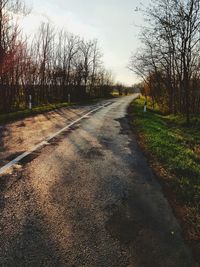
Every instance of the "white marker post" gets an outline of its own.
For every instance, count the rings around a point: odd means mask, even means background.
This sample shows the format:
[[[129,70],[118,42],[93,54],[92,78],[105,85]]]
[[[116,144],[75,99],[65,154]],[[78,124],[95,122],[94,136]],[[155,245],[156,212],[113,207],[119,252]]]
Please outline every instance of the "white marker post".
[[[33,96],[29,95],[29,108],[31,111],[32,107],[32,97]]]
[[[69,93],[68,96],[68,103],[71,103],[71,97]]]
[[[145,100],[144,107],[144,113],[148,112],[147,111],[147,100]]]

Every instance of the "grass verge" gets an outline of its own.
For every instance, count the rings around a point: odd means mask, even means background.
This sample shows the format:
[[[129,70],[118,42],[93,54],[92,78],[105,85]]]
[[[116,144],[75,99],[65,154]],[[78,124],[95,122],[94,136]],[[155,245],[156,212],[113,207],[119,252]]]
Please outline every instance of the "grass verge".
[[[27,109],[26,110],[22,110],[10,113],[2,114],[0,114],[0,123],[3,124],[9,122],[18,120],[35,115],[46,112],[56,109],[64,107],[67,107],[73,104],[65,103],[60,103],[58,104],[50,104],[37,107],[35,107],[31,110]]]
[[[148,158],[151,165],[156,175],[159,179],[162,185],[167,198],[168,198],[179,220],[183,227],[184,237],[190,244],[198,261],[200,262],[199,256],[200,254],[200,120],[194,117],[192,126],[186,127],[184,118],[180,116],[168,116],[162,115],[158,110],[154,111],[150,107],[146,113],[143,112],[144,99],[141,98],[133,102],[130,107],[129,112],[131,123],[136,131],[138,138],[140,144]]]
[[[105,99],[101,98],[95,99],[97,98],[93,99],[90,99],[85,101],[73,103],[64,102],[64,103],[49,104],[36,107],[35,107],[31,110],[27,109],[5,114],[0,114],[0,124],[4,124],[10,122],[15,121],[29,117],[51,111],[57,109],[61,108],[66,107],[77,105],[90,105],[98,103],[100,101]]]

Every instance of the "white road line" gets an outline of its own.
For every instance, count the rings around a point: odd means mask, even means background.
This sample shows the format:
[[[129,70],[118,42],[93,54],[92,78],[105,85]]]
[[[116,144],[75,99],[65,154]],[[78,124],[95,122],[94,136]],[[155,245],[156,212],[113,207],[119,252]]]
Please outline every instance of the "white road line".
[[[45,141],[43,141],[34,147],[29,151],[25,152],[17,157],[13,160],[11,161],[1,168],[0,169],[0,174],[2,174],[9,170],[11,168],[16,164],[20,162],[20,161],[34,152],[48,144],[48,142],[68,129],[72,126],[79,122],[85,118],[88,118],[88,116],[97,111],[107,106],[106,103],[105,105],[101,105],[101,106],[94,109],[89,112],[83,116],[74,121],[62,129],[48,137]]]

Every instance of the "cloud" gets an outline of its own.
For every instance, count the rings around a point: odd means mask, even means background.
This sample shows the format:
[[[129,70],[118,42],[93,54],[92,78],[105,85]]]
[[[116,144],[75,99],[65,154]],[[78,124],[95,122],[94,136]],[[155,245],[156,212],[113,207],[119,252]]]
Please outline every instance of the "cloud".
[[[32,13],[27,16],[23,19],[22,18],[21,24],[25,32],[29,34],[35,33],[41,22],[51,22],[55,27],[59,27],[61,29],[65,29],[68,31],[81,36],[82,37],[88,39],[100,38],[100,33],[97,27],[87,24],[80,20],[76,15],[71,12],[68,12],[60,10],[56,5],[48,4],[47,6],[45,3],[45,9],[43,5],[39,8],[33,10]]]
[[[131,52],[135,50],[138,45],[138,28],[134,28],[132,24],[134,20],[138,22],[142,20],[137,13],[133,19],[132,10],[132,0],[125,0],[124,2],[112,0],[108,1],[104,0],[87,0],[86,2],[82,2],[82,0],[56,0],[58,1],[50,0],[34,0],[34,6],[31,14],[23,19],[21,23],[25,31],[29,36],[35,33],[41,22],[50,21],[55,26],[81,36],[86,39],[99,39],[99,45],[103,53],[105,67],[112,70],[116,79],[128,84],[133,84],[135,76],[126,67],[128,63]]]

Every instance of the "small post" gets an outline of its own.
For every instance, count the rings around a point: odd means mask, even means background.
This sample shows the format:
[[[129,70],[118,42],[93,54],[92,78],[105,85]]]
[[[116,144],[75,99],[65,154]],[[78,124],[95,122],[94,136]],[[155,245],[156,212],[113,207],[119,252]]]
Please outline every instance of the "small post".
[[[29,108],[31,111],[32,107],[32,95],[29,95]]]
[[[144,106],[144,113],[148,112],[147,111],[147,99],[145,99]]]
[[[71,96],[72,95],[68,94],[68,103],[71,103]]]

